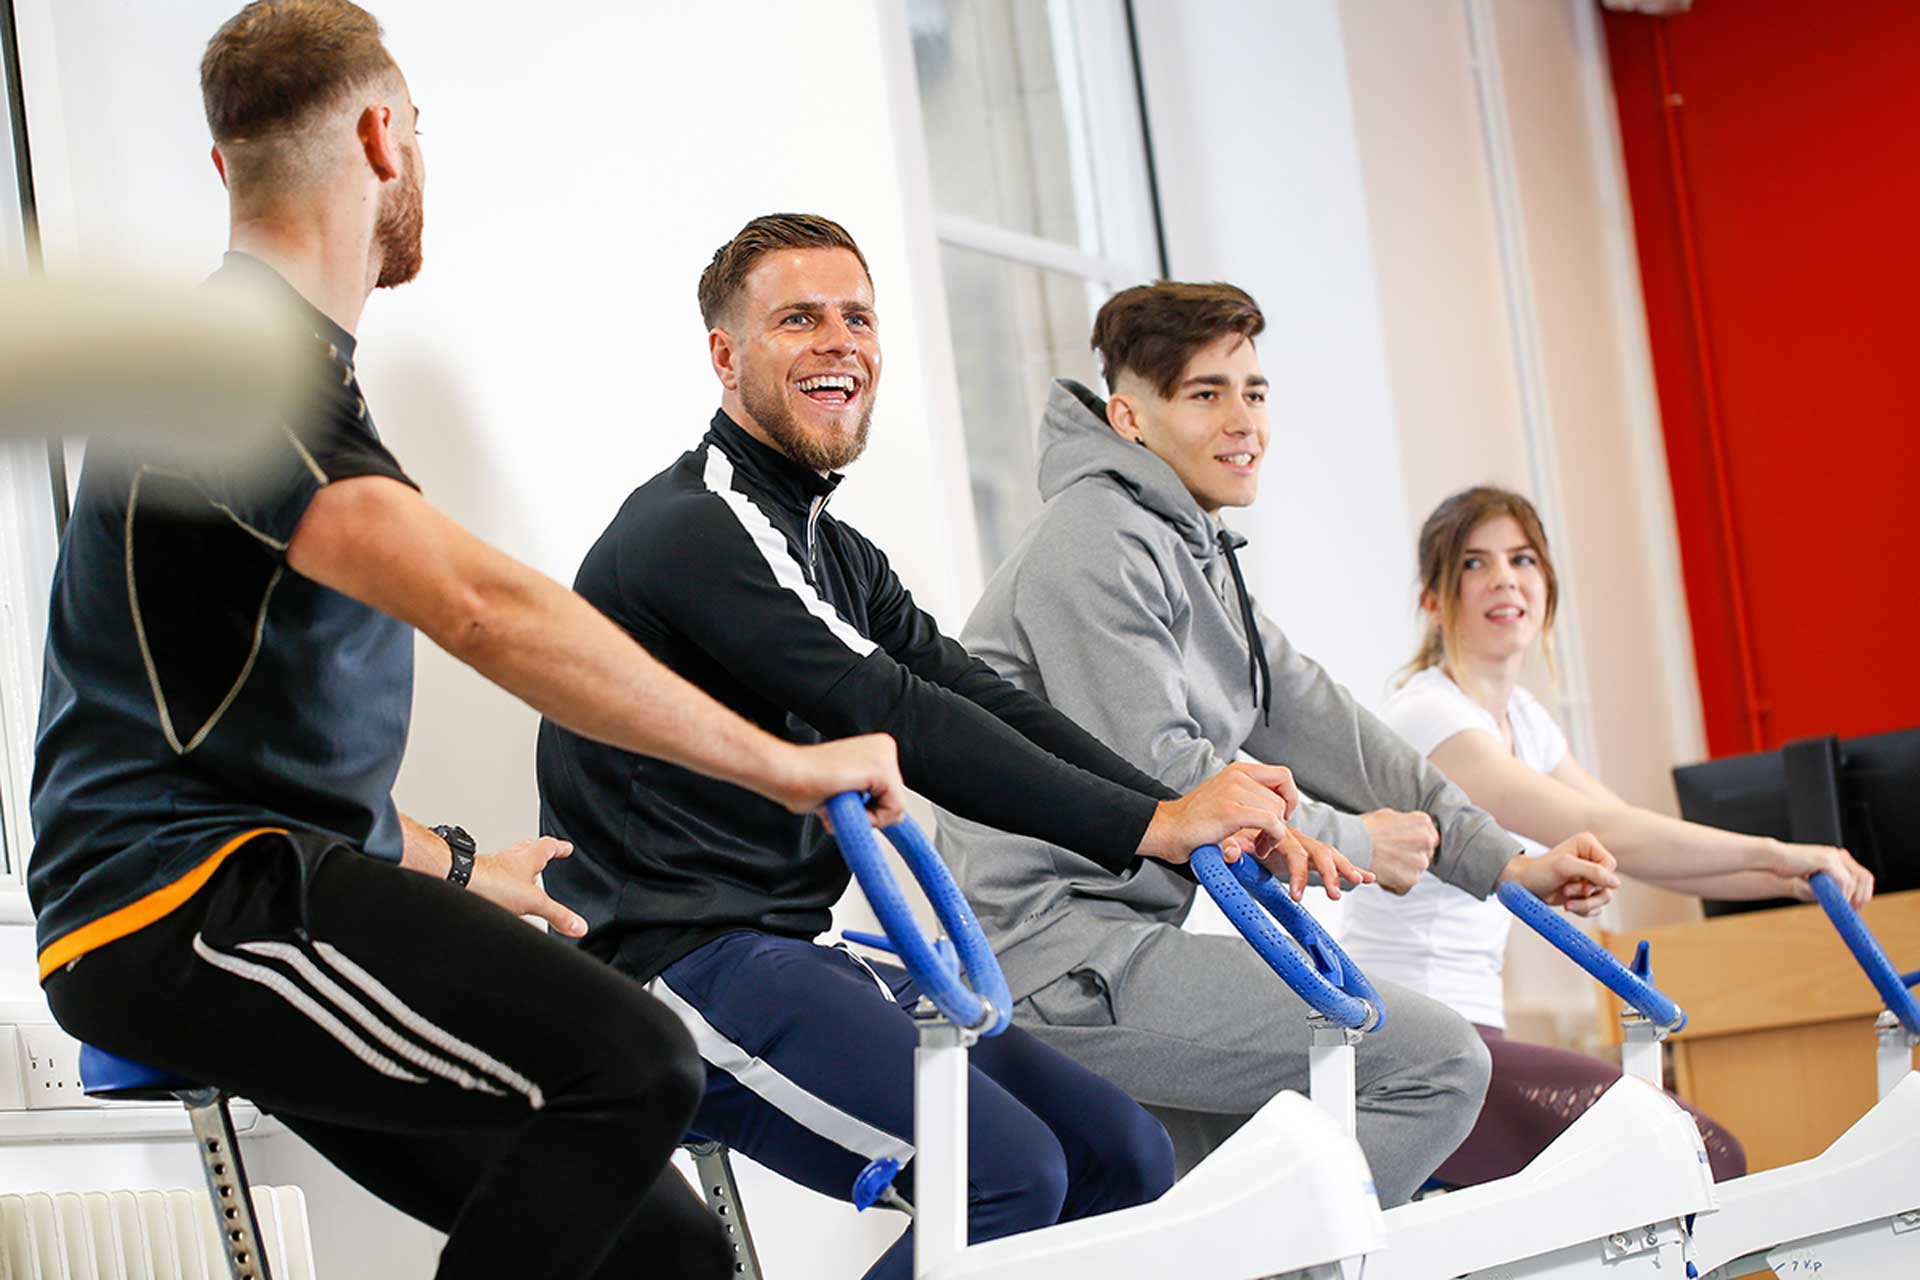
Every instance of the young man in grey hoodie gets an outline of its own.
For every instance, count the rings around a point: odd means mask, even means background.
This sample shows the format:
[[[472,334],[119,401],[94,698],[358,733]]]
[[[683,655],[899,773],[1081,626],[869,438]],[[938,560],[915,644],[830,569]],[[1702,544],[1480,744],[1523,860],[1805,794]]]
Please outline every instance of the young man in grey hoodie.
[[[1241,754],[1287,767],[1319,803],[1303,801],[1292,822],[1374,872],[1383,888],[1404,893],[1425,870],[1480,896],[1507,878],[1584,914],[1599,909],[1616,883],[1608,853],[1584,834],[1535,859],[1305,655],[1299,654],[1247,594],[1236,556],[1246,540],[1220,523],[1221,508],[1252,503],[1268,438],[1266,386],[1253,343],[1265,322],[1252,298],[1232,285],[1163,283],[1126,290],[1102,306],[1093,333],[1112,399],[1070,381],[1056,381],[1041,424],[1040,486],[1048,504],[991,581],[963,633],[964,645],[1014,684],[1044,697],[1144,771],[1178,790],[1214,774]],[[941,842],[1002,960],[1022,1026],[1126,1089],[1168,1123],[1184,1170],[1282,1089],[1306,1089],[1309,1034],[1302,1006],[1243,940],[1182,931],[1196,888],[1192,879],[1151,864],[1122,877],[1060,847],[990,829],[941,813]],[[1358,1132],[1384,1205],[1404,1202],[1471,1129],[1488,1081],[1488,1057],[1468,1023],[1436,1001],[1386,986],[1387,1025],[1358,1046]]]

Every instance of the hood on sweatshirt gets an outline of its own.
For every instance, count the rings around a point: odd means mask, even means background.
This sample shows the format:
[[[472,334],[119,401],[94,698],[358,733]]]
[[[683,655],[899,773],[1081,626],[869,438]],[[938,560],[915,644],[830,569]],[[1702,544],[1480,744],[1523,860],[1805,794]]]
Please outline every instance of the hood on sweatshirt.
[[[1081,383],[1068,379],[1055,379],[1042,416],[1039,438],[1039,487],[1043,500],[1049,500],[1084,478],[1104,475],[1115,479],[1141,505],[1170,524],[1199,561],[1207,562],[1218,553],[1216,538],[1220,525],[1208,517],[1171,467],[1144,446],[1126,440],[1114,431],[1106,419],[1106,401]]]
[[[1253,605],[1234,552],[1247,540],[1207,515],[1174,470],[1151,450],[1118,436],[1106,419],[1106,402],[1078,381],[1058,378],[1053,384],[1041,421],[1039,485],[1043,499],[1049,501],[1083,478],[1108,476],[1127,490],[1139,505],[1168,522],[1203,569],[1218,555],[1225,556],[1248,650],[1249,682],[1264,719],[1270,723],[1272,680]]]

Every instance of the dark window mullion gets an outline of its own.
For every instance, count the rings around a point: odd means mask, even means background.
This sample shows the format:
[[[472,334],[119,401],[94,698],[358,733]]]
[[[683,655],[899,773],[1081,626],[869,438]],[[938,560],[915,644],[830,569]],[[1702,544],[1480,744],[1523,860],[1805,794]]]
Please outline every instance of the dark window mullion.
[[[1164,279],[1170,277],[1170,267],[1152,134],[1150,125],[1134,0],[1123,0],[1123,10],[1137,101],[1146,171],[1147,196],[1152,216],[1159,274]]]
[[[40,274],[44,268],[29,136],[27,127],[14,0],[0,0],[0,52],[4,57],[4,69],[15,176],[25,253],[29,273]],[[63,536],[69,515],[68,484],[64,448],[58,437],[47,440],[45,448],[52,494],[56,536]]]

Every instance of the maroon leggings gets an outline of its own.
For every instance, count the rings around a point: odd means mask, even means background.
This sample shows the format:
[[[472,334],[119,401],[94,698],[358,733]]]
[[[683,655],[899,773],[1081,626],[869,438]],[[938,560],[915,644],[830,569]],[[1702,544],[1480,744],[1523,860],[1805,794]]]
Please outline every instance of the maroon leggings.
[[[1473,1185],[1512,1175],[1524,1167],[1600,1097],[1621,1074],[1618,1066],[1580,1053],[1507,1039],[1502,1031],[1486,1026],[1475,1026],[1492,1056],[1492,1076],[1482,1111],[1471,1133],[1435,1173],[1436,1180],[1451,1186]],[[1738,1139],[1702,1112],[1681,1102],[1697,1121],[1716,1182],[1745,1174],[1747,1158]]]

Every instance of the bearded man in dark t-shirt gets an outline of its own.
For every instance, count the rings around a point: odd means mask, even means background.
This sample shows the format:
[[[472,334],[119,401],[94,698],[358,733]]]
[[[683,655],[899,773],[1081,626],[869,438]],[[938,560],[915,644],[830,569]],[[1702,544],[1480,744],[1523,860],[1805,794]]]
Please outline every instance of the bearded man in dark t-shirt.
[[[441,1276],[728,1275],[727,1235],[666,1164],[701,1092],[702,1071],[679,1021],[634,983],[514,918],[531,912],[571,935],[585,926],[534,880],[568,845],[545,838],[481,856],[457,827],[428,829],[398,813],[390,795],[408,731],[414,629],[573,731],[719,777],[792,811],[811,811],[842,790],[868,790],[880,822],[903,812],[893,743],[883,735],[798,747],[754,727],[663,667],[575,595],[473,538],[427,503],[380,439],[354,376],[355,328],[372,288],[403,284],[420,268],[423,164],[414,134],[418,112],[371,16],[344,0],[251,4],[213,36],[201,68],[215,161],[231,195],[231,253],[211,285],[274,292],[312,331],[308,385],[277,446],[242,472],[102,452],[89,460],[54,579],[31,807],[38,835],[28,869],[43,985],[54,1016],[70,1033],[111,1052],[251,1097],[381,1198],[449,1233]]]

